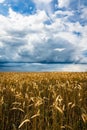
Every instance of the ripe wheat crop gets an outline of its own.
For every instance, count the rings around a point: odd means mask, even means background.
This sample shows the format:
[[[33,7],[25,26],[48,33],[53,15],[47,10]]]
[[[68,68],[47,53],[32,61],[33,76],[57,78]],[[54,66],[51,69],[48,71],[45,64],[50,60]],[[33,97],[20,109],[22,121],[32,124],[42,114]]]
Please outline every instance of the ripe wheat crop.
[[[81,73],[67,73],[63,72],[57,73],[58,72],[53,72],[47,73],[49,72],[37,73],[26,73],[10,72],[4,73],[6,72],[1,72],[0,75],[0,130],[87,130],[87,72]]]

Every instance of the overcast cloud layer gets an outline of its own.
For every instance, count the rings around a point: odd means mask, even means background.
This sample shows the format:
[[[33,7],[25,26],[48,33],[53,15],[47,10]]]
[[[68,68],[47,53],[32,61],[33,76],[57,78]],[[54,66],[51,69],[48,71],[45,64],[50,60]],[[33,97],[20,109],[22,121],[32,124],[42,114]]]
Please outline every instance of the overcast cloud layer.
[[[86,69],[87,61],[87,4],[86,0],[80,1],[82,0],[29,0],[21,0],[23,1],[17,0],[0,0],[0,71],[22,71],[24,67],[25,69],[23,70],[28,71],[60,71],[87,71]],[[70,65],[64,66],[64,64],[70,64],[71,62],[71,68]],[[28,63],[31,66],[26,67]],[[59,64],[62,63],[62,66],[58,65],[56,64]],[[50,64],[54,64],[52,65],[50,67]],[[18,69],[19,66],[20,69]],[[75,65],[78,64],[80,65]],[[81,65],[84,64],[86,65]]]

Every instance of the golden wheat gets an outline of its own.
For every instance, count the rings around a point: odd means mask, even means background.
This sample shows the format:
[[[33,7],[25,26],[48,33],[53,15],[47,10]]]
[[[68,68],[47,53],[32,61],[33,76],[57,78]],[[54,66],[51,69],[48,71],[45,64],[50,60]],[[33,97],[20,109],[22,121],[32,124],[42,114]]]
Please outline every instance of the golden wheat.
[[[60,73],[55,72],[47,73],[49,72],[37,73],[28,73],[10,72],[4,73],[6,72],[0,72],[0,130],[52,130],[87,130],[87,72],[81,73],[74,73],[58,72]]]

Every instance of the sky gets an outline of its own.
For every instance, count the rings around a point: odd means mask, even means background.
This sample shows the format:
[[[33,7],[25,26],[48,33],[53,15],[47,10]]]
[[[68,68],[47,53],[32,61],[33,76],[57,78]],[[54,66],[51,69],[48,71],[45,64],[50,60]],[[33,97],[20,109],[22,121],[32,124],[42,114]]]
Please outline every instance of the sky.
[[[87,71],[87,0],[0,0],[0,71],[72,71]]]

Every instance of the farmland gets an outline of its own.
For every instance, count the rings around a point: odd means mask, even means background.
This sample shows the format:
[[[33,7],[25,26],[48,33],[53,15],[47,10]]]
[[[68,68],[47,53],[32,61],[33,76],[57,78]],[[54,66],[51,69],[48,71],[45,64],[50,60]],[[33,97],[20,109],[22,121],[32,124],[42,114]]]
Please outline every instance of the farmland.
[[[87,72],[81,73],[74,73],[58,72],[60,73],[54,72],[31,73],[25,72],[27,73],[11,72],[0,72],[0,130],[87,130]]]

